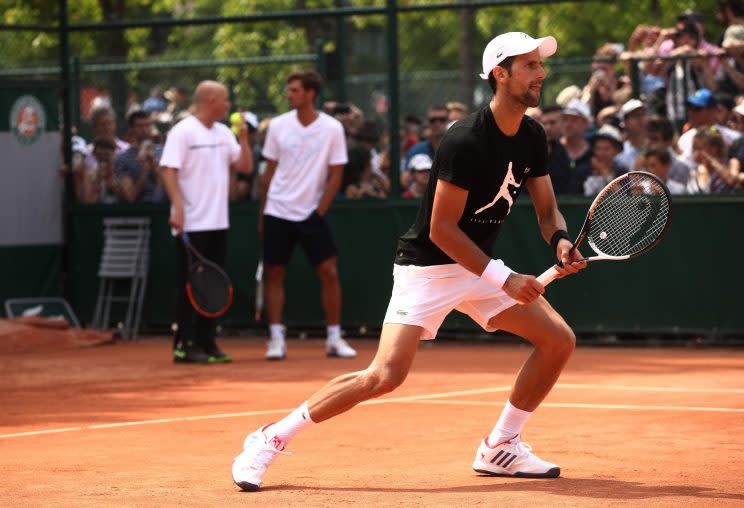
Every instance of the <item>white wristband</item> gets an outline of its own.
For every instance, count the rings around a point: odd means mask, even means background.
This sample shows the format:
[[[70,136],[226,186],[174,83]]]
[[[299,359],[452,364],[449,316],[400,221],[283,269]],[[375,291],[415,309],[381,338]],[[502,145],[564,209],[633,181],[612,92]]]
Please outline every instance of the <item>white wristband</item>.
[[[503,261],[499,259],[492,259],[487,266],[481,275],[481,278],[498,287],[498,288],[502,288],[509,276],[513,271],[505,265]]]

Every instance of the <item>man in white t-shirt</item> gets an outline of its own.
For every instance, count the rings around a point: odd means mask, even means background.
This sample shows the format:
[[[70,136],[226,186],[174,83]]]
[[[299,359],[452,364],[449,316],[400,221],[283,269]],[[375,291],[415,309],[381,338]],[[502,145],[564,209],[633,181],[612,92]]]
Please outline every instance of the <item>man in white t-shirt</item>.
[[[340,337],[341,291],[337,270],[337,246],[326,214],[341,184],[344,166],[348,160],[344,131],[341,123],[330,116],[315,109],[314,103],[320,89],[320,78],[315,71],[299,71],[291,74],[287,80],[287,99],[292,110],[272,119],[261,154],[268,160],[264,175],[258,228],[263,241],[263,260],[266,271],[266,299],[270,336],[266,358],[270,360],[280,360],[286,357],[285,331],[282,322],[282,313],[285,300],[283,286],[287,265],[296,243],[301,244],[311,264],[316,267],[322,285],[322,302],[326,316],[327,330],[326,354],[330,357],[354,358],[357,352]]]
[[[219,349],[215,340],[215,320],[198,314],[191,305],[186,294],[187,268],[187,254],[179,237],[182,232],[187,232],[192,245],[207,258],[219,265],[224,265],[227,247],[227,231],[229,227],[228,200],[230,169],[231,164],[241,173],[252,173],[252,153],[248,143],[246,124],[239,125],[238,142],[228,126],[218,122],[226,118],[230,105],[226,86],[214,81],[203,81],[197,87],[194,95],[195,113],[175,125],[168,134],[160,162],[161,173],[171,204],[169,223],[176,236],[179,269],[178,284],[178,327],[174,342],[174,363],[210,363],[231,361],[231,357]]]

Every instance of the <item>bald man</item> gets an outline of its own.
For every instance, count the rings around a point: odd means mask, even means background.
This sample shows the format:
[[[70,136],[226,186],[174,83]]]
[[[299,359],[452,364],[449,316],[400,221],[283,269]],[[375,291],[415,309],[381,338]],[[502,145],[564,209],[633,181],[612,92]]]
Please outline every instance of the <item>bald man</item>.
[[[194,114],[180,121],[169,131],[160,162],[160,169],[171,204],[169,223],[176,236],[178,256],[178,327],[174,339],[174,363],[228,363],[233,359],[218,347],[215,339],[216,321],[198,314],[190,304],[186,292],[187,268],[187,254],[178,236],[187,231],[191,243],[206,257],[219,265],[224,265],[227,247],[227,231],[229,227],[228,196],[231,165],[240,173],[250,174],[253,170],[251,149],[248,144],[246,124],[239,125],[237,142],[229,127],[219,122],[226,118],[230,105],[227,88],[217,81],[202,81],[197,87],[193,96],[195,107]]]

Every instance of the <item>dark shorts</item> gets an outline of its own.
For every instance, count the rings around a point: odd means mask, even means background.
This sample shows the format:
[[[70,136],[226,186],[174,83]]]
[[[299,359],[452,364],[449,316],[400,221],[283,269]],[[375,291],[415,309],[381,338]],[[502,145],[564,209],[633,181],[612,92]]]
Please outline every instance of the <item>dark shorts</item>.
[[[315,266],[332,257],[337,256],[337,249],[334,235],[327,218],[314,212],[304,221],[291,221],[268,215],[264,215],[263,244],[263,260],[265,264],[278,265],[287,265],[295,246],[299,242],[302,246],[310,263]]]

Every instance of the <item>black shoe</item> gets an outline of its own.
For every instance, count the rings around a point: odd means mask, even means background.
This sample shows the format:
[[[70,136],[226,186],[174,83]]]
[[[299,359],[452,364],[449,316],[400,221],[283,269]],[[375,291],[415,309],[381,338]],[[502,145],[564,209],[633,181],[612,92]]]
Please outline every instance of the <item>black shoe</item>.
[[[232,356],[222,351],[215,346],[215,348],[211,348],[207,350],[208,360],[209,363],[228,363],[233,361]]]
[[[218,347],[217,343],[213,339],[204,347],[204,351],[205,351],[209,358],[209,363],[227,363],[232,362],[232,356],[224,352]]]
[[[210,362],[210,356],[201,349],[194,346],[188,346],[184,347],[182,346],[173,350],[173,359],[174,363],[206,364]]]

